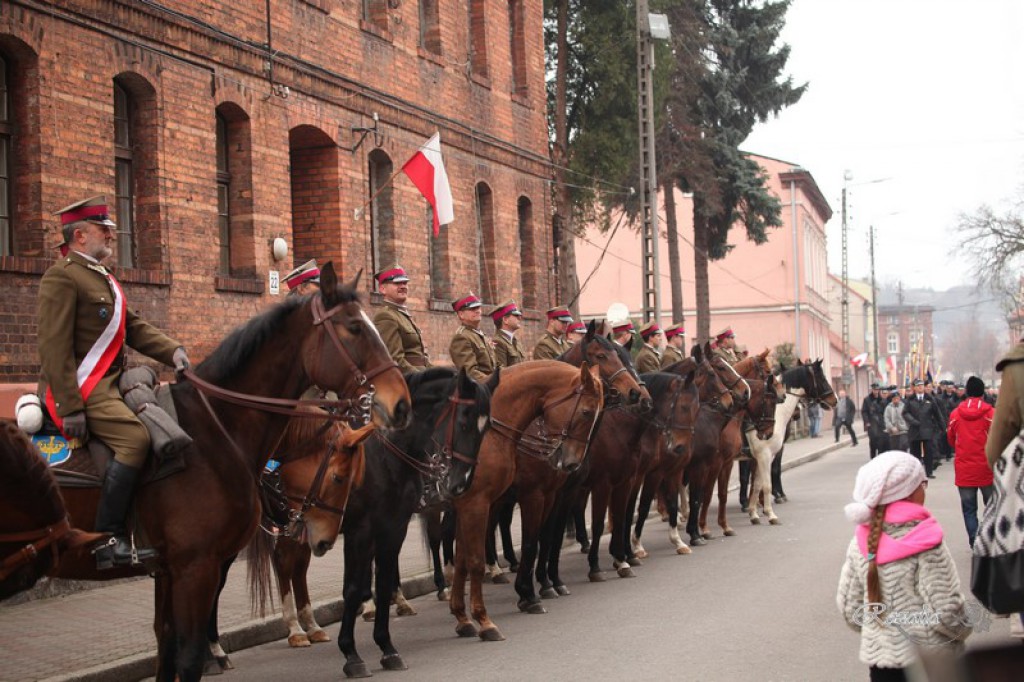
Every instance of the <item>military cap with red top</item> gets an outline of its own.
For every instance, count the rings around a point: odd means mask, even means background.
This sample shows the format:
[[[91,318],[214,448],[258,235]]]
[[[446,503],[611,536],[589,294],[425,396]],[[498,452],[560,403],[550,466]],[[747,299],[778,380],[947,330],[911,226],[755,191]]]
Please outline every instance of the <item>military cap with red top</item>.
[[[658,323],[654,321],[650,321],[641,327],[639,331],[640,335],[645,341],[654,335],[663,333]]]
[[[613,333],[617,334],[625,332],[634,330],[634,326],[630,320],[625,320],[614,325],[612,329],[613,329]]]
[[[572,323],[568,325],[566,332],[569,333],[586,333],[587,327],[585,323],[580,321]]]
[[[110,219],[108,207],[106,202],[105,195],[97,195],[69,205],[55,212],[54,215],[59,215],[61,220],[63,242],[57,245],[62,257],[66,256],[68,252],[73,230],[70,226],[85,221],[113,228],[117,225]]]
[[[294,290],[305,282],[319,284],[320,280],[320,270],[315,259],[311,259],[286,274],[283,280],[290,290]]]
[[[395,283],[404,283],[409,281],[406,271],[399,265],[395,264],[388,267],[378,273],[375,277],[379,285],[390,282]]]
[[[571,313],[566,307],[561,306],[557,306],[547,310],[546,315],[548,320],[557,320],[568,323],[572,323],[573,319]]]
[[[463,310],[468,310],[478,308],[482,305],[481,300],[474,294],[471,291],[468,295],[454,302],[452,306],[455,312],[459,312]]]
[[[735,336],[735,335],[731,327],[727,327],[715,335],[716,340],[723,340],[727,338],[731,338]]]
[[[681,322],[680,324],[676,324],[666,329],[665,328],[665,333],[666,339],[671,339],[677,336],[685,336],[685,331],[684,326]]]
[[[507,316],[512,315],[521,317],[522,313],[514,300],[510,300],[503,303],[498,306],[487,315],[497,322]]]

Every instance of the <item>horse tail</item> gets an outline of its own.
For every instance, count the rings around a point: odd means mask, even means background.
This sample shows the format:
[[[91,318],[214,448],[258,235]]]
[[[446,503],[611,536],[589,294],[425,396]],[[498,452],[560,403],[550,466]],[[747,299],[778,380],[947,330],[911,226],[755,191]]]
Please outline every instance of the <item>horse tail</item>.
[[[275,538],[260,527],[249,543],[246,551],[247,567],[247,577],[250,595],[251,609],[252,616],[265,617],[268,604],[274,609],[274,600],[270,579],[271,559],[275,544]]]

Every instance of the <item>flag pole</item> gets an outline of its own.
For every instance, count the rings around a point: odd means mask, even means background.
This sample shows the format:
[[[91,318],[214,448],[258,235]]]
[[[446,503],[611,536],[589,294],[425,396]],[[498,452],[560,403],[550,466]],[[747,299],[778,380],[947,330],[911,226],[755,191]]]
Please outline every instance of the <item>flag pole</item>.
[[[370,198],[354,211],[354,218],[357,219],[361,218],[364,211],[379,195],[383,190],[393,183],[396,178],[405,171],[400,168],[383,184],[376,190]]]

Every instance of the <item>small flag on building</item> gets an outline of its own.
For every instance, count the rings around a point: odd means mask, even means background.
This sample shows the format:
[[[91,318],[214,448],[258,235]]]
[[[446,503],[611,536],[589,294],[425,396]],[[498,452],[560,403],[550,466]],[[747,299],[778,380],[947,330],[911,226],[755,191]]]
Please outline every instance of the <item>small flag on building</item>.
[[[436,238],[439,234],[439,226],[453,222],[454,218],[453,200],[449,182],[442,158],[439,133],[435,133],[404,165],[402,169],[431,205],[433,209],[433,233]]]
[[[862,367],[866,363],[868,356],[868,352],[862,352],[862,353],[852,358],[851,359],[851,364],[855,367]]]
[[[895,355],[890,355],[887,359],[886,364],[888,371],[895,371],[897,367],[897,359]]]

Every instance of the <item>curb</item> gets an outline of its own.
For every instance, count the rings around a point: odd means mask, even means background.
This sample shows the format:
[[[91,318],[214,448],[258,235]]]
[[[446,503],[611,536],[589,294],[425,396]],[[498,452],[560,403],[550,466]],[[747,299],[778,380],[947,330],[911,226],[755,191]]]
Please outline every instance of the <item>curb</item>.
[[[154,676],[158,659],[154,653],[137,655],[120,659],[65,675],[48,678],[41,682],[122,682],[126,680],[138,680]],[[221,645],[226,652],[230,653],[272,642],[287,637],[288,632],[279,613],[253,620],[243,625],[223,630],[221,634]],[[409,600],[434,592],[433,575],[431,571],[402,579],[402,591]],[[331,625],[340,621],[344,606],[341,597],[322,601],[313,605],[316,621],[322,626]],[[788,470],[817,460],[832,452],[849,446],[851,439],[845,438],[838,443],[830,444],[817,450],[795,457],[783,463],[782,470]],[[730,492],[738,489],[738,484],[729,487]],[[652,514],[656,515],[658,511],[652,510]]]

